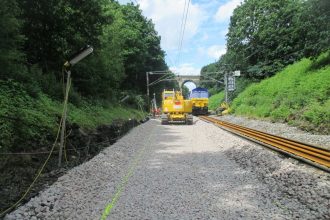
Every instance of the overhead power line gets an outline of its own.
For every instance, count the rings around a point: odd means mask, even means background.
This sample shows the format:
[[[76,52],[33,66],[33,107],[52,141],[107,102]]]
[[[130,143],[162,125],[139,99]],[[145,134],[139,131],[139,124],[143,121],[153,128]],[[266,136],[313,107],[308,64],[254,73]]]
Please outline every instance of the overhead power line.
[[[158,74],[165,74],[156,80],[150,83],[149,86],[156,84],[160,82],[165,79],[170,79],[168,78],[175,76],[169,73],[171,72],[166,71],[162,72],[160,70]],[[155,73],[154,71],[153,73]],[[156,73],[157,75],[157,72]]]
[[[186,10],[186,8],[187,0],[185,0],[184,5],[183,11],[182,14],[181,21],[180,30],[179,30],[180,32],[178,34],[179,37],[178,42],[178,50],[180,46],[180,44],[182,33],[184,21]]]
[[[180,62],[181,55],[183,42],[184,36],[186,25],[189,9],[190,3],[190,1],[192,0],[188,0],[188,1],[187,5],[185,0],[185,4],[184,11],[182,18],[181,33],[179,37],[179,46],[178,51],[177,64],[181,63]]]

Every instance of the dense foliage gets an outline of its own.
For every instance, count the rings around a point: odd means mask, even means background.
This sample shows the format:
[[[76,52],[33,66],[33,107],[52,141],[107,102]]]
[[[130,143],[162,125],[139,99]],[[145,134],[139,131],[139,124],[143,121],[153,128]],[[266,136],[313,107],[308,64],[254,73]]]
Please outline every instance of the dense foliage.
[[[115,1],[95,0],[78,1],[74,0],[65,1],[51,0],[24,0],[20,1],[10,0],[1,1],[0,21],[1,33],[0,37],[1,51],[0,63],[2,67],[0,79],[5,80],[12,79],[30,86],[29,94],[37,94],[40,90],[52,97],[58,98],[62,97],[62,89],[61,82],[62,78],[61,67],[68,58],[82,47],[88,44],[94,46],[94,54],[73,68],[73,101],[78,104],[81,96],[112,100],[116,99],[122,90],[132,90],[136,92],[145,94],[146,84],[145,72],[153,70],[166,70],[167,66],[164,60],[164,52],[160,47],[160,38],[154,28],[152,21],[144,17],[139,7],[132,4],[122,5]]]
[[[322,52],[327,51],[330,47],[330,1],[326,0],[280,0],[276,1],[262,0],[245,0],[242,4],[235,9],[230,21],[229,31],[227,35],[227,51],[216,63],[208,65],[202,69],[201,74],[206,75],[209,70],[214,71],[223,72],[220,74],[209,74],[218,79],[222,78],[225,71],[241,70],[244,76],[250,78],[262,79],[271,76],[288,65],[304,57],[314,57]],[[207,87],[216,87],[214,83]]]
[[[47,95],[41,94],[36,98],[32,97],[26,92],[26,88],[17,82],[0,80],[0,150],[5,152],[9,150],[21,152],[32,148],[49,147],[49,142],[53,141],[57,130],[62,111],[62,103],[48,97]],[[101,102],[95,101],[81,101],[79,108],[73,104],[69,104],[68,119],[71,124],[75,123],[85,129],[94,129],[98,126],[104,124],[109,124],[116,119],[125,119],[132,118],[141,119],[144,117],[144,113],[136,109],[116,105],[115,107],[112,103]]]
[[[22,63],[24,62],[24,53],[20,50],[24,42],[24,37],[21,33],[21,27],[22,23],[18,18],[20,11],[17,4],[15,0],[2,0],[0,3],[0,30],[0,64],[1,68],[0,73],[0,79],[7,77],[16,77],[21,74],[24,70]]]
[[[133,4],[121,5],[116,0],[1,0],[0,5],[0,116],[0,148],[20,151],[31,142],[35,146],[44,145],[52,139],[61,114],[63,91],[63,84],[66,74],[62,69],[63,64],[73,54],[86,45],[93,45],[94,53],[72,68],[72,85],[70,95],[69,114],[68,118],[69,124],[76,123],[85,128],[94,128],[98,125],[109,123],[116,118],[141,117],[133,108],[142,111],[146,103],[146,72],[154,70],[167,70],[168,68],[164,60],[165,53],[160,47],[160,39],[152,21],[143,16],[139,7]],[[162,88],[156,84],[151,92],[158,91]],[[119,103],[126,96],[130,97]]]

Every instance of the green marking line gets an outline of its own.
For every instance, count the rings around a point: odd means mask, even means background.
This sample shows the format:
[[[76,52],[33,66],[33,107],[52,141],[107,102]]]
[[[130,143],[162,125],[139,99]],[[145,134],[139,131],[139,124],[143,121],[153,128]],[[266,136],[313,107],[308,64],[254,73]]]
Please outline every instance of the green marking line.
[[[147,146],[145,146],[145,147],[141,149],[137,156],[135,157],[133,162],[129,169],[128,173],[125,175],[116,192],[113,198],[110,203],[107,204],[102,214],[101,219],[102,220],[106,220],[106,218],[110,215],[111,211],[116,204],[121,195],[121,194],[128,182],[129,178],[133,175],[134,171],[138,164],[143,154],[145,153]],[[151,136],[151,134],[148,139],[147,143],[150,142]]]

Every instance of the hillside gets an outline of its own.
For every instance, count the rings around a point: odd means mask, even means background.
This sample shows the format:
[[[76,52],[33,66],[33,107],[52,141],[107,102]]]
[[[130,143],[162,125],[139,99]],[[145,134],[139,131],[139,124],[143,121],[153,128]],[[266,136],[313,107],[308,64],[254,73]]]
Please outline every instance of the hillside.
[[[68,114],[66,139],[66,143],[64,151],[63,166],[60,170],[57,165],[58,157],[58,147],[52,148],[55,140],[62,112],[62,102],[54,99],[44,93],[40,92],[34,96],[28,94],[25,87],[20,83],[12,81],[0,81],[0,171],[2,175],[0,183],[1,188],[0,193],[0,209],[3,210],[17,201],[29,187],[41,165],[46,161],[47,155],[51,156],[44,170],[43,174],[38,180],[31,192],[27,194],[27,200],[41,189],[43,188],[45,184],[50,184],[58,178],[65,170],[78,165],[83,162],[91,158],[118,138],[127,132],[141,120],[145,117],[145,113],[137,110],[135,105],[120,106],[119,104],[114,104],[99,100],[81,100],[79,105],[70,103],[68,107]]]
[[[314,61],[305,58],[298,62],[288,66],[283,70],[279,72],[274,76],[257,83],[253,84],[246,89],[233,100],[232,106],[234,114],[239,115],[258,118],[267,118],[273,121],[281,121],[298,126],[304,129],[328,134],[330,130],[330,51],[321,55]]]
[[[37,97],[32,97],[28,95],[21,84],[10,81],[5,82],[0,80],[0,120],[1,124],[0,145],[1,151],[27,150],[42,145],[48,146],[54,140],[62,110],[62,103],[51,98],[43,93],[39,93]],[[144,113],[134,109],[117,105],[112,105],[100,102],[82,101],[79,106],[72,104],[69,105],[68,114],[68,124],[75,124],[83,129],[91,130],[100,125],[110,124],[115,120],[132,118],[139,120],[144,117]],[[27,141],[30,144],[26,145]]]

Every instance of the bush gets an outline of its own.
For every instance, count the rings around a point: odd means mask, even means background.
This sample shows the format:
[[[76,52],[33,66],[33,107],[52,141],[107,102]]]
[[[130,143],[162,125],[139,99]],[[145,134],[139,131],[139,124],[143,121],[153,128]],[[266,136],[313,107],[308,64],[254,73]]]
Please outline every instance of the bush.
[[[1,149],[15,147],[20,149],[32,142],[40,144],[44,144],[48,136],[48,132],[53,130],[55,122],[55,118],[50,117],[41,109],[39,109],[38,103],[30,96],[27,93],[23,86],[13,81],[0,81],[0,127],[0,145]]]

